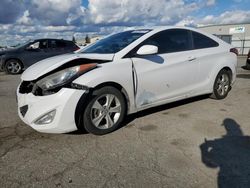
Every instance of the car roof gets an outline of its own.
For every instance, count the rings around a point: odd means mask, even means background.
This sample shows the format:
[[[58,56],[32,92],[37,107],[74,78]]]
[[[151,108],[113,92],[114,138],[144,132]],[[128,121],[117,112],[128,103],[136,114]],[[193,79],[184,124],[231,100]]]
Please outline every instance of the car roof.
[[[226,46],[230,45],[224,42],[220,39],[217,37],[213,35],[198,29],[190,27],[176,26],[154,26],[152,27],[140,27],[132,29],[134,30],[150,30],[145,35],[141,37],[137,40],[132,43],[122,50],[116,53],[114,57],[115,58],[119,59],[125,56],[128,52],[139,44],[143,41],[151,36],[152,36],[157,33],[165,30],[174,29],[185,29],[191,31],[197,32],[206,36],[212,39],[217,42],[221,45]]]
[[[180,26],[154,26],[150,27],[137,27],[131,30],[136,30],[134,31],[141,30],[149,30],[148,34],[149,33],[157,33],[165,30],[174,29],[184,29],[200,33],[214,39],[215,40],[214,36],[213,36],[210,34],[197,28],[192,27]]]
[[[49,40],[53,40],[62,41],[72,42],[69,40],[62,39],[48,38],[42,38],[33,40],[34,41]]]
[[[196,29],[197,28],[182,26],[152,26],[150,27],[140,27],[133,29],[136,30],[150,30],[156,32],[165,30],[170,29],[184,29],[196,31],[202,32],[201,31]]]

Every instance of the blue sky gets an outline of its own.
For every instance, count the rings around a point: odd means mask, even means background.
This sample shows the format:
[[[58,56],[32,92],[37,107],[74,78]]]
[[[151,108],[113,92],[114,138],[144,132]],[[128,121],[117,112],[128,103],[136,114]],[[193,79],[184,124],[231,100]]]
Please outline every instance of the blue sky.
[[[89,0],[82,0],[82,5],[85,7],[87,7],[89,2],[87,1]]]
[[[120,31],[131,28],[147,26],[162,25],[177,25],[198,27],[197,26],[213,24],[250,23],[250,0],[159,0],[71,0],[1,0],[0,13],[0,45],[11,45],[33,39],[47,37],[71,39],[73,35],[77,38],[84,38],[86,34],[93,35],[104,35]]]

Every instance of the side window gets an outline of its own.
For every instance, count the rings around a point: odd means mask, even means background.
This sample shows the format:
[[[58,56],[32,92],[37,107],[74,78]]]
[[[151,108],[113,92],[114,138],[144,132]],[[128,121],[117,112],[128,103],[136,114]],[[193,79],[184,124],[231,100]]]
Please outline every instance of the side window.
[[[65,41],[66,46],[69,47],[74,47],[75,45],[73,42]]]
[[[50,40],[49,47],[50,48],[56,48],[57,47],[56,42],[55,40]]]
[[[166,53],[177,52],[190,50],[192,49],[190,33],[188,30],[182,29],[170,29],[172,30],[168,30],[160,32],[151,37],[144,42],[143,41],[143,45],[148,44],[154,45],[158,47],[159,49],[159,54]]]
[[[31,44],[26,48],[31,49],[38,49],[39,47],[40,42],[36,42]]]
[[[57,42],[56,40],[57,46],[57,48],[65,48],[66,47],[66,43],[63,41],[58,40]]]
[[[40,41],[39,46],[40,49],[47,49],[48,45],[48,44],[47,40],[42,40],[44,41]]]
[[[67,40],[66,44],[68,48],[74,48],[75,49],[79,47],[73,42],[69,41],[68,41]]]
[[[207,48],[216,47],[220,45],[217,42],[206,36],[196,32],[192,32],[193,39],[194,49],[200,49]]]

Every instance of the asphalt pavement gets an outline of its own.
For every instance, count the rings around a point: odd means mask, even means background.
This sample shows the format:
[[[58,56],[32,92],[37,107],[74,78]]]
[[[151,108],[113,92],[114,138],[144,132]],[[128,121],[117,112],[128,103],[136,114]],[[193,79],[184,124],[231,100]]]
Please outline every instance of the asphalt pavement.
[[[0,187],[7,187],[127,187],[208,187],[250,187],[250,136],[250,89],[250,71],[241,68],[245,62],[245,58],[239,58],[237,81],[226,99],[218,101],[204,96],[169,104],[141,112],[128,117],[124,126],[120,129],[110,134],[103,136],[96,136],[89,134],[77,132],[66,134],[45,134],[37,132],[25,124],[18,118],[15,91],[21,77],[0,73]]]

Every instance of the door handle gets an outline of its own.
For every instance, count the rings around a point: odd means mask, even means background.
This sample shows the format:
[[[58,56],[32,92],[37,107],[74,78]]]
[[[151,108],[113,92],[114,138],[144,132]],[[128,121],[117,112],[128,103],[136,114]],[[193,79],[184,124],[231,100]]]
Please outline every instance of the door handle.
[[[189,56],[188,61],[192,61],[196,60],[196,57],[190,57]]]

